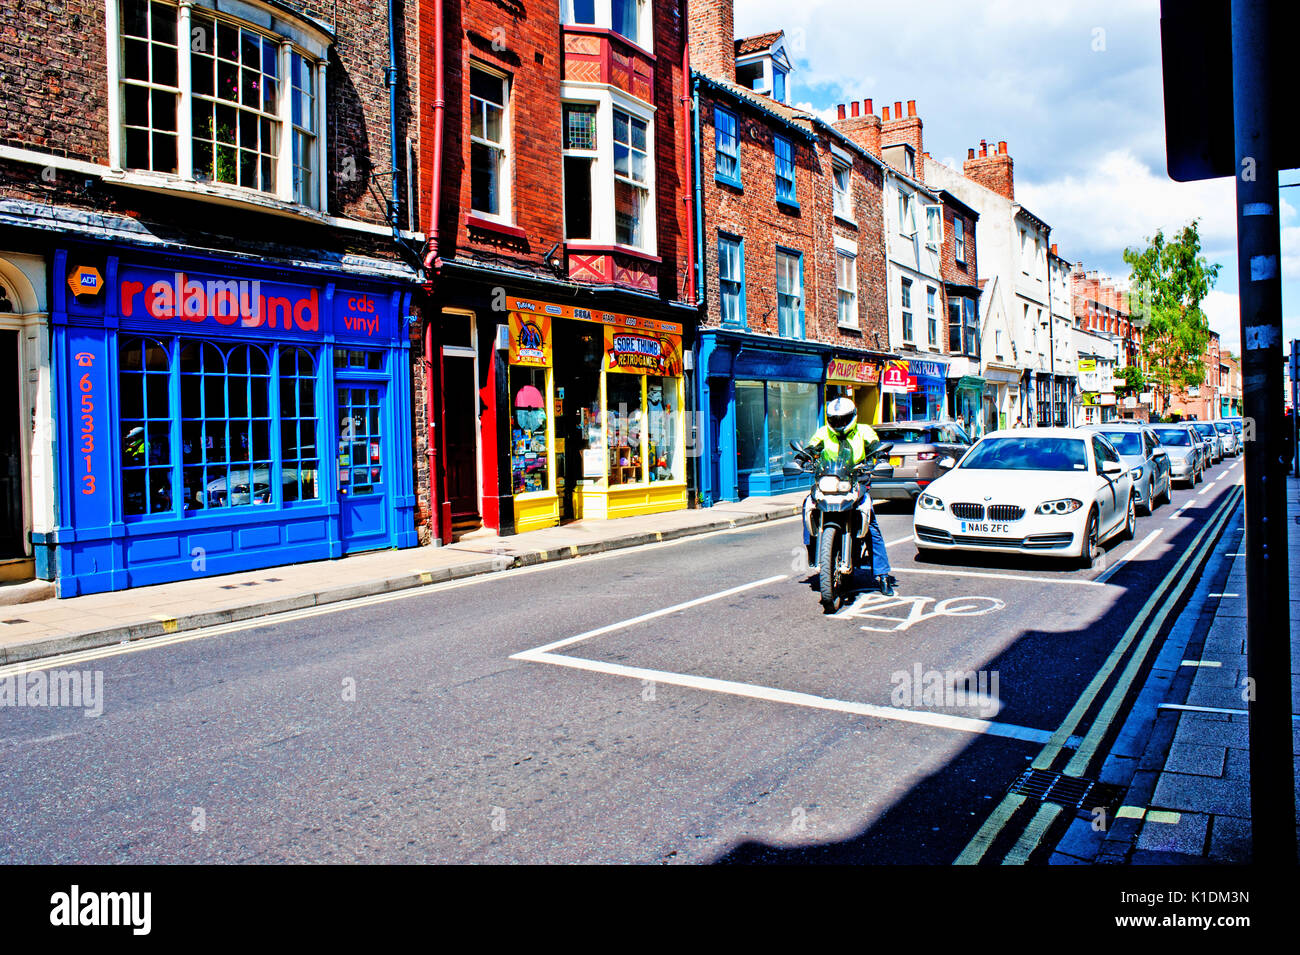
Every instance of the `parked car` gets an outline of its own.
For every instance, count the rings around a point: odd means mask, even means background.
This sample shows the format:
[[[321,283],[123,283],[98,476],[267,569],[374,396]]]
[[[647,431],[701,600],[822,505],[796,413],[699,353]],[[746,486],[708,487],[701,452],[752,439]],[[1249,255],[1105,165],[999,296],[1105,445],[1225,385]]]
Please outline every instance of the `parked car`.
[[[1196,429],[1191,426],[1191,422],[1182,423],[1190,432],[1195,442],[1202,476],[1212,464],[1212,454],[1210,446],[1206,438]]]
[[[1170,465],[1170,481],[1186,482],[1189,487],[1201,482],[1204,468],[1202,444],[1198,433],[1188,425],[1180,424],[1156,424],[1151,427],[1167,454]]]
[[[1222,438],[1212,422],[1200,421],[1192,421],[1191,425],[1205,440],[1209,447],[1210,464],[1217,464],[1225,458],[1225,450]]]
[[[1230,422],[1219,420],[1212,422],[1224,445],[1225,453],[1234,457],[1240,454],[1241,448],[1237,432]]]
[[[200,507],[213,508],[254,504],[268,504],[272,502],[271,486],[268,466],[253,466],[252,471],[246,466],[234,466],[229,469],[229,491],[227,477],[223,476],[210,481],[203,490],[195,493],[195,501]],[[300,472],[298,468],[285,467],[281,469],[281,484],[286,490],[283,496],[285,500],[296,500],[300,480],[313,490],[317,477],[316,469],[305,469]]]
[[[940,467],[940,461],[948,457],[960,459],[972,445],[972,440],[960,426],[953,422],[925,421],[886,422],[872,427],[882,442],[894,444],[887,463],[872,473],[872,495],[874,499],[914,501],[923,490],[946,470]]]
[[[1124,422],[1084,426],[1082,430],[1104,434],[1119,453],[1125,466],[1130,469],[1137,507],[1149,515],[1159,503],[1168,503],[1171,495],[1171,463],[1168,453],[1153,430],[1140,422]]]
[[[1117,450],[1103,434],[1072,428],[1043,428],[995,431],[982,437],[960,461],[940,462],[951,467],[919,496],[913,522],[919,556],[928,551],[966,550],[1068,556],[1091,566],[1103,542],[1112,537],[1132,538],[1137,522],[1132,479]]]

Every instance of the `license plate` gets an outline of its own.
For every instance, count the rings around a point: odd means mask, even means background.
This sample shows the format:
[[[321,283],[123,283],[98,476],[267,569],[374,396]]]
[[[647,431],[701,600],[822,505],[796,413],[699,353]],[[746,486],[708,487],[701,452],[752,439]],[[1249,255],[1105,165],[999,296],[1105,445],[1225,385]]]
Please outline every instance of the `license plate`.
[[[890,467],[897,467],[901,466],[902,462],[902,458],[898,456],[892,456],[888,459]]]
[[[1000,534],[1009,534],[1011,529],[1009,524],[1001,523],[977,522],[971,522],[961,521],[961,533]]]

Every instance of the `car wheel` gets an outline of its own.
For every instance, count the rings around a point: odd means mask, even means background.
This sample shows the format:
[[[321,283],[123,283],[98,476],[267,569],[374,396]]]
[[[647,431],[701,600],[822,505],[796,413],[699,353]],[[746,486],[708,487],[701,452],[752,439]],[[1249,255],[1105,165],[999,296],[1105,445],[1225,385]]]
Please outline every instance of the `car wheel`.
[[[1149,480],[1147,489],[1146,502],[1144,508],[1144,513],[1148,515],[1152,514],[1156,506],[1156,500],[1153,480]]]
[[[1093,565],[1099,549],[1098,530],[1098,518],[1095,507],[1089,514],[1085,529],[1078,559],[1082,568],[1090,569]]]
[[[1172,485],[1172,477],[1167,475],[1165,482],[1164,490],[1160,498],[1160,502],[1162,505],[1171,503]]]
[[[1136,514],[1135,499],[1130,496],[1127,511],[1125,528],[1120,537],[1121,541],[1129,541],[1133,539],[1135,535],[1136,525]]]

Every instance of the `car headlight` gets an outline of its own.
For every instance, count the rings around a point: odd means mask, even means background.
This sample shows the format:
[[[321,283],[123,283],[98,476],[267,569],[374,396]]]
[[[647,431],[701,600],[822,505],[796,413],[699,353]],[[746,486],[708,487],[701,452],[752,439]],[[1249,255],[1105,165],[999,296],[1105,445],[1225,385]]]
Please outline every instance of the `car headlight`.
[[[929,494],[921,494],[918,500],[918,504],[920,508],[930,510],[937,510],[941,511],[945,508],[942,500]]]
[[[1133,469],[1129,472],[1130,478],[1134,481],[1139,481],[1142,476],[1142,467],[1138,467]]]
[[[1068,514],[1082,507],[1082,501],[1068,498],[1044,502],[1035,509],[1035,514],[1046,515]]]
[[[839,494],[848,493],[851,488],[851,483],[832,475],[825,475],[820,478],[818,482],[818,487],[823,493],[832,494]]]

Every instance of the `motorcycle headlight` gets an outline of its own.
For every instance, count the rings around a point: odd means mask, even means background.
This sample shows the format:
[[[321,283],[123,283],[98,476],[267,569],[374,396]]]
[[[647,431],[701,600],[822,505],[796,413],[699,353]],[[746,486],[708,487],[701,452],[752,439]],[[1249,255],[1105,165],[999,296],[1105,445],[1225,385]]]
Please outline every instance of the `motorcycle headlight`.
[[[1042,515],[1055,515],[1068,514],[1082,507],[1082,501],[1068,498],[1044,502],[1036,508],[1035,513]]]
[[[942,500],[934,496],[927,494],[921,494],[918,500],[918,504],[922,509],[943,511],[944,505]]]
[[[1134,481],[1140,481],[1142,474],[1142,467],[1132,469],[1129,473],[1130,473],[1130,478]]]
[[[825,475],[819,479],[818,487],[823,493],[832,494],[841,494],[848,493],[851,488],[850,482],[841,479],[833,475]]]

